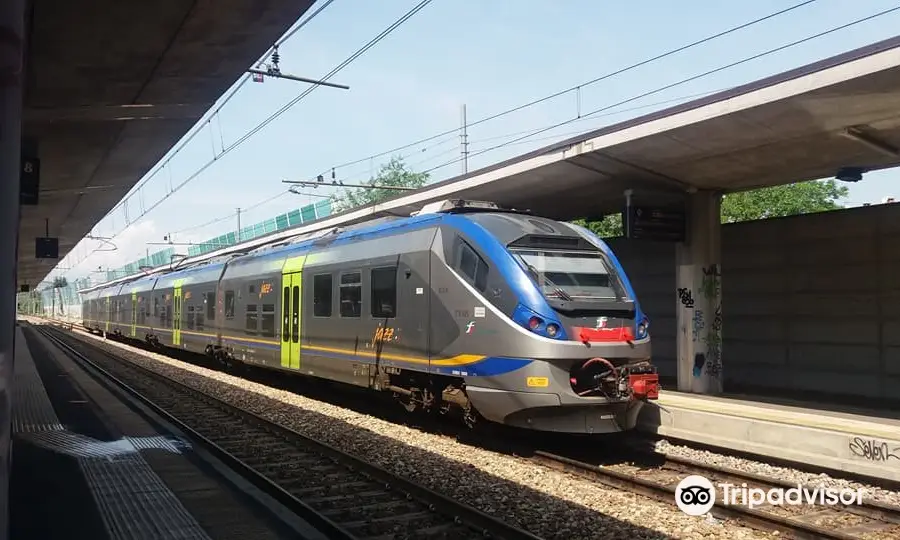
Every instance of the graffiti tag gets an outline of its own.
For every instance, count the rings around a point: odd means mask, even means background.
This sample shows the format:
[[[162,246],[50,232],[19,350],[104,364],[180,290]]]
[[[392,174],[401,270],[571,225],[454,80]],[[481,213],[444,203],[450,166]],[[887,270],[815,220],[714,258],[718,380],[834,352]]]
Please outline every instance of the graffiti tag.
[[[705,298],[710,299],[710,300],[719,297],[721,290],[721,277],[719,267],[716,263],[703,268],[702,269],[703,276],[701,284],[701,290]]]
[[[860,437],[855,437],[849,440],[848,448],[852,454],[870,461],[885,462],[891,459],[900,461],[900,456],[894,453],[900,451],[900,448],[891,449],[886,442],[873,439],[864,439]]]
[[[721,353],[722,338],[721,334],[722,326],[722,311],[721,304],[717,304],[714,317],[712,323],[709,327],[706,339],[708,359],[706,363],[706,372],[710,377],[718,379],[721,375],[722,370]]]
[[[696,353],[694,357],[694,363],[692,372],[694,377],[697,378],[701,377],[703,367],[706,362],[706,356],[702,353]]]
[[[677,288],[677,294],[683,306],[687,308],[694,308],[694,301],[691,290],[687,288]]]
[[[703,310],[696,309],[693,316],[692,323],[692,341],[697,342],[701,332],[705,327],[705,323]]]

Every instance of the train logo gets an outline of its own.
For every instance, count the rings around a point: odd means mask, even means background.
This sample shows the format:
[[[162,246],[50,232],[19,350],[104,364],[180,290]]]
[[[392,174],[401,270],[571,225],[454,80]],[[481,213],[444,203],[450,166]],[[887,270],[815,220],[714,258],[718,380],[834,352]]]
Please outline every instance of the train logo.
[[[466,330],[465,333],[468,334],[472,334],[474,331],[476,323],[473,321],[469,321],[466,326]]]
[[[691,475],[681,480],[676,488],[675,495],[675,502],[679,509],[686,514],[693,516],[700,516],[708,513],[715,504],[716,495],[716,491],[713,485],[707,478],[697,475]]]
[[[606,328],[607,326],[608,321],[608,317],[603,316],[598,318],[597,319],[595,329],[597,329]]]

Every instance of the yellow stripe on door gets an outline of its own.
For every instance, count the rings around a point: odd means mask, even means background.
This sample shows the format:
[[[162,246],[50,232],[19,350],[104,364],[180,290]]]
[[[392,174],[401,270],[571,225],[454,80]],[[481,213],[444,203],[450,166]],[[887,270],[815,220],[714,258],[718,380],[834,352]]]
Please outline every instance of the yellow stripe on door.
[[[302,311],[302,270],[306,259],[306,255],[287,259],[282,268],[281,309],[281,367],[300,370],[301,349]]]
[[[174,289],[173,308],[174,306],[173,329],[173,345],[181,345],[181,334],[182,302],[182,289],[183,279],[178,279],[173,282]]]

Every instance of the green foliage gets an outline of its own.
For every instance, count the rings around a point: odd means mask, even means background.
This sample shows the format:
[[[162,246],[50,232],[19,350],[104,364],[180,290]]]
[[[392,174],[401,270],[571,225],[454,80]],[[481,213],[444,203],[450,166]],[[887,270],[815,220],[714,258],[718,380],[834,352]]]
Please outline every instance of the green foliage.
[[[398,187],[417,188],[423,187],[429,178],[429,173],[418,173],[408,170],[402,158],[394,155],[387,164],[383,164],[375,177],[367,183],[371,185],[378,185]],[[335,197],[332,202],[334,210],[338,212],[383,201],[389,198],[401,195],[401,191],[395,190],[363,188],[357,188]]]
[[[813,181],[777,186],[750,191],[728,194],[723,197],[721,212],[723,223],[730,223],[796,215],[839,209],[843,207],[837,200],[847,196],[850,190],[845,186],[839,186],[834,179],[825,181]]]
[[[596,234],[601,238],[610,238],[623,236],[623,230],[622,213],[608,215],[599,221],[588,222],[585,220],[577,220],[573,223],[587,228]]]
[[[835,180],[811,181],[771,187],[725,195],[722,200],[721,211],[721,223],[732,223],[789,216],[833,210],[844,208],[836,201],[847,196],[850,190],[845,186],[839,186]],[[606,216],[600,221],[589,222],[579,220],[574,223],[587,227],[602,238],[622,237],[624,233],[621,213]]]

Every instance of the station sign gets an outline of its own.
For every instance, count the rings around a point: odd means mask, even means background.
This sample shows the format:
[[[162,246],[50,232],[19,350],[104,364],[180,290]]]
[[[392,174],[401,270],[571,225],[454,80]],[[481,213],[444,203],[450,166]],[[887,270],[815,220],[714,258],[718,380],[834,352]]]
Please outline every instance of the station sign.
[[[38,205],[39,195],[40,173],[40,160],[34,157],[23,155],[21,156],[20,183],[20,205]]]
[[[677,242],[684,242],[686,238],[686,214],[683,208],[670,207],[628,206],[625,212],[625,228],[626,238],[647,240]]]
[[[59,259],[59,239],[54,237],[37,237],[35,243],[35,257],[39,259]]]

